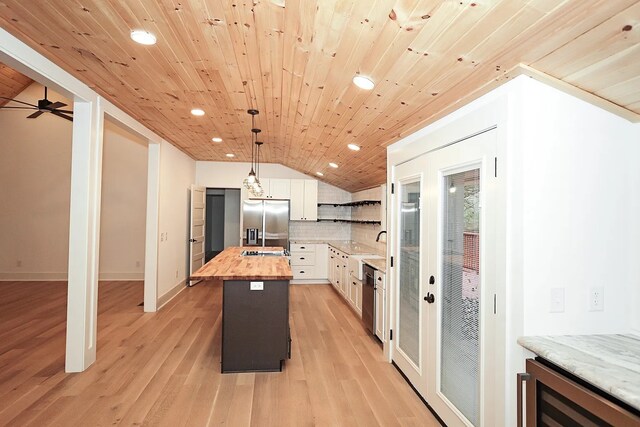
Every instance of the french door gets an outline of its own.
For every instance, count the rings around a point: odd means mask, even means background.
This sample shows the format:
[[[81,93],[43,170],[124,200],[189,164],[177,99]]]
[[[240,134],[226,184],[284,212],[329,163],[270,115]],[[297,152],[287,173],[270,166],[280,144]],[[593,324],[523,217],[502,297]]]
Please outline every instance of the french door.
[[[492,130],[431,152],[396,168],[396,177],[403,176],[399,172],[414,164],[413,173],[421,176],[420,202],[416,216],[403,221],[412,206],[405,204],[403,191],[411,181],[403,186],[400,179],[396,185],[398,245],[397,288],[394,336],[395,345],[393,360],[448,426],[493,426],[493,411],[482,411],[486,407],[493,407],[492,355],[495,281],[494,228],[494,164],[496,131]],[[410,264],[411,258],[402,243],[409,223],[419,224],[421,240],[417,249],[407,244],[417,256],[415,267]],[[415,282],[419,284],[408,292],[411,299],[403,301],[403,289]],[[411,338],[412,347],[403,347],[402,334]],[[418,278],[402,281],[404,269]],[[399,364],[409,356],[416,356],[408,360],[416,364]],[[394,355],[398,349],[404,350],[404,354]]]
[[[396,221],[397,236],[396,243],[395,293],[394,298],[396,302],[395,319],[393,360],[417,389],[424,388],[425,371],[424,362],[425,355],[423,348],[425,341],[424,318],[424,305],[420,303],[424,288],[421,257],[423,253],[424,233],[426,223],[424,219],[422,202],[424,195],[424,161],[422,157],[395,167]]]
[[[494,164],[496,131],[492,130],[434,152],[428,155],[427,184],[428,228],[431,234],[425,249],[428,253],[427,263],[429,306],[427,317],[427,374],[428,382],[426,399],[448,426],[493,426],[493,411],[484,412],[482,408],[493,407],[491,400],[493,385],[491,372],[495,372],[492,366],[494,297],[495,287],[494,212]]]

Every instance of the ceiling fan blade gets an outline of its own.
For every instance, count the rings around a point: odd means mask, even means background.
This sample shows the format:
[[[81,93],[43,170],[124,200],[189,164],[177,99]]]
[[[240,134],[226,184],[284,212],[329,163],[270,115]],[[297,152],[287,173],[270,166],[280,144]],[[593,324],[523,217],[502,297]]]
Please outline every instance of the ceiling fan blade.
[[[71,110],[61,110],[56,108],[55,111],[57,112],[69,114],[73,114],[73,111]]]
[[[25,102],[10,98],[6,97],[4,97],[0,96],[0,99],[3,99],[26,105],[36,108],[38,107],[36,105]]]
[[[36,118],[40,116],[42,113],[43,115],[43,111],[36,111],[36,112],[26,117],[29,118]]]
[[[31,107],[15,106],[0,106],[0,109],[19,109],[32,110],[36,109],[35,107]]]
[[[66,106],[67,104],[60,102],[55,102],[53,103],[48,105],[47,108],[50,109],[57,109]]]
[[[50,111],[50,113],[59,117],[66,119],[70,121],[73,121],[73,118],[71,117],[61,113],[56,110],[52,111]]]

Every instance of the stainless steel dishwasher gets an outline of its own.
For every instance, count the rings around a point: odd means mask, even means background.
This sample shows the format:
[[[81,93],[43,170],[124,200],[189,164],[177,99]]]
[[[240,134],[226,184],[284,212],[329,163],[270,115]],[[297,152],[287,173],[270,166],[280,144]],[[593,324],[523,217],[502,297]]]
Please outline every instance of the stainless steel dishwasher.
[[[374,275],[375,269],[365,263],[363,266],[363,279],[362,298],[362,319],[367,329],[375,336],[375,282]]]

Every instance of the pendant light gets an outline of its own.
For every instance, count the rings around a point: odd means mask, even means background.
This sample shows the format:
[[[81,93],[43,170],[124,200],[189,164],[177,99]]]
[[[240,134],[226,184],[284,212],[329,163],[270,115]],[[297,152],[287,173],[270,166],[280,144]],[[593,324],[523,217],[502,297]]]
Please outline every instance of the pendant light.
[[[251,163],[251,169],[247,177],[243,182],[244,187],[248,189],[252,189],[256,179],[256,176],[254,168],[254,143],[257,139],[257,135],[261,130],[255,128],[255,115],[259,114],[259,111],[254,109],[250,109],[246,112],[252,116],[251,143],[252,154]]]
[[[257,197],[262,197],[264,191],[259,179],[260,165],[260,148],[263,142],[255,141],[256,151],[256,172],[257,172],[255,180],[253,184],[252,190],[253,194]]]

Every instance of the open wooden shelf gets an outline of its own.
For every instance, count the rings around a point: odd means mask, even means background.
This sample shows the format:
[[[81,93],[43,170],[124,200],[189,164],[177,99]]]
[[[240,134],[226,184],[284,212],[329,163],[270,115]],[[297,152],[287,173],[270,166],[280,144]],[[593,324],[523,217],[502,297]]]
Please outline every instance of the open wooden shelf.
[[[344,207],[367,206],[370,205],[380,205],[382,201],[378,200],[361,200],[363,201],[358,201],[343,203],[318,203],[318,206],[323,206]]]
[[[316,220],[319,222],[340,222],[349,223],[364,224],[381,225],[381,221],[369,220],[357,220],[347,219],[327,218],[320,218]]]

